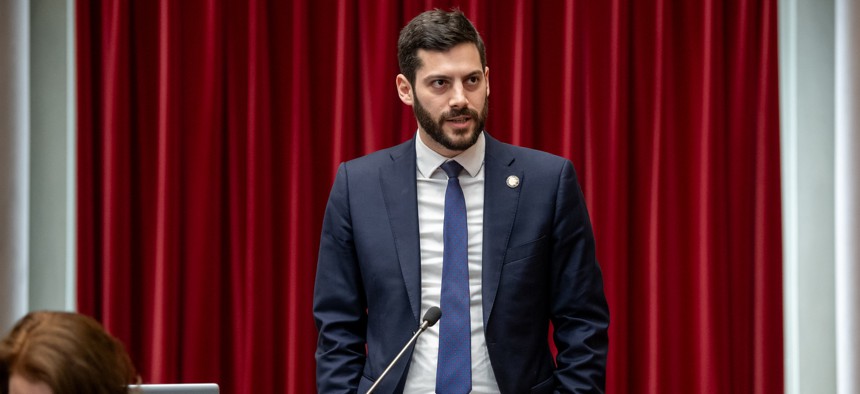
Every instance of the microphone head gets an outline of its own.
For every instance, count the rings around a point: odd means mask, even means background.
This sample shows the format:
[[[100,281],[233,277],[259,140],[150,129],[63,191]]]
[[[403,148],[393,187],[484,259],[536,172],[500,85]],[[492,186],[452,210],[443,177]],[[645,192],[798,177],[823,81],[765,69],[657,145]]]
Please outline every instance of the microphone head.
[[[442,313],[439,307],[433,306],[428,309],[424,316],[423,320],[427,322],[429,327],[435,325],[442,315]]]

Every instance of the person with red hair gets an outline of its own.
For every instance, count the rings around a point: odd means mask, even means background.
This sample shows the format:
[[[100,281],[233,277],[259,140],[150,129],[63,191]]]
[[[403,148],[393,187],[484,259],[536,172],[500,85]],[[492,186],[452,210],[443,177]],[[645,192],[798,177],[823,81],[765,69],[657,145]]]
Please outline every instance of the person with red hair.
[[[37,311],[24,316],[0,342],[0,394],[44,393],[61,394],[67,393],[124,394],[129,392],[128,385],[139,383],[140,379],[122,343],[110,334],[93,318],[77,313],[53,311]]]

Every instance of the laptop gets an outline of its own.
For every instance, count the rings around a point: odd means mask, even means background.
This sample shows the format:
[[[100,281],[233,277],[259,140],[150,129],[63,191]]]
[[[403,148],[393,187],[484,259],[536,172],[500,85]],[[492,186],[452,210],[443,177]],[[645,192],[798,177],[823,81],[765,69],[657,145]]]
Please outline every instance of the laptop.
[[[219,394],[219,385],[212,383],[196,383],[194,384],[151,384],[133,385],[129,386],[131,393],[150,394]]]

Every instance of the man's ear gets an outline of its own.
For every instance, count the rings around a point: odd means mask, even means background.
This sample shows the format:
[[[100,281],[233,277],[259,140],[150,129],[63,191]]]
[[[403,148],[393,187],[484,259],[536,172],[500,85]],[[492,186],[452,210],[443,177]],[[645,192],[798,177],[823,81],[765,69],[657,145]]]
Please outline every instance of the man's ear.
[[[486,94],[488,97],[490,92],[489,77],[489,67],[485,67],[484,74],[485,79],[487,87],[486,88]]]
[[[396,84],[399,97],[404,104],[411,106],[413,105],[413,90],[411,85],[407,79],[403,74],[398,74],[396,78]]]

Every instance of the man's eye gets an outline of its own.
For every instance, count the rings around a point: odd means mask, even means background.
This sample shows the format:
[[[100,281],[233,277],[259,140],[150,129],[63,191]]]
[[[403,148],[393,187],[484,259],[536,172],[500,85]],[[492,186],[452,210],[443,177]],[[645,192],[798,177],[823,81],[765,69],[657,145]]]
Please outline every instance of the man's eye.
[[[446,81],[442,80],[435,80],[431,82],[431,85],[434,87],[443,87],[446,83]]]
[[[478,84],[479,82],[479,78],[475,76],[468,78],[468,82],[471,84]]]

